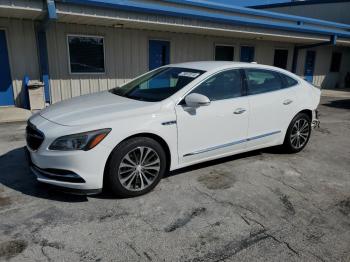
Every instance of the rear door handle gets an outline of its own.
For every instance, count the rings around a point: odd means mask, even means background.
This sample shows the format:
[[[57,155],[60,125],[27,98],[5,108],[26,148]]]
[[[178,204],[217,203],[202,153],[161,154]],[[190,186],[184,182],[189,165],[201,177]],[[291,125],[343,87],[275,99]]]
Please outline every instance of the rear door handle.
[[[234,114],[241,114],[245,112],[247,110],[243,108],[237,108],[234,112]]]
[[[285,105],[288,105],[292,103],[293,101],[289,99],[287,99],[283,101],[284,106]]]

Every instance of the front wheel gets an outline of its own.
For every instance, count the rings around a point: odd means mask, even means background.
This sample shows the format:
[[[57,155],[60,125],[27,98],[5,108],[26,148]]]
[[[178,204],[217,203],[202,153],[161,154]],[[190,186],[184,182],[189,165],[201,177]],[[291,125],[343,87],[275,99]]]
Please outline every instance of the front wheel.
[[[142,195],[152,190],[159,182],[166,171],[166,155],[164,150],[158,142],[148,137],[137,137],[125,141],[118,145],[112,153],[108,166],[106,181],[109,188],[117,195],[124,197],[130,197]]]
[[[311,133],[311,120],[309,116],[304,113],[300,113],[294,117],[289,126],[286,134],[283,146],[286,151],[290,153],[296,153],[301,151],[307,144],[309,140]]]

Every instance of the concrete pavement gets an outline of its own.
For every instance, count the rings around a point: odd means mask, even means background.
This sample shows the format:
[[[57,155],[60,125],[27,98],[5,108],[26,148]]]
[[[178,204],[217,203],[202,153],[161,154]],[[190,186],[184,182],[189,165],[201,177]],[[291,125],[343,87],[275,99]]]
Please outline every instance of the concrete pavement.
[[[322,97],[320,109],[321,127],[313,132],[309,145],[301,153],[289,155],[282,154],[274,149],[261,150],[235,156],[177,171],[162,180],[155,190],[145,196],[129,199],[116,199],[107,194],[91,197],[66,195],[39,184],[29,171],[24,156],[24,123],[0,125],[0,260],[23,261],[212,261],[350,261],[350,99]]]

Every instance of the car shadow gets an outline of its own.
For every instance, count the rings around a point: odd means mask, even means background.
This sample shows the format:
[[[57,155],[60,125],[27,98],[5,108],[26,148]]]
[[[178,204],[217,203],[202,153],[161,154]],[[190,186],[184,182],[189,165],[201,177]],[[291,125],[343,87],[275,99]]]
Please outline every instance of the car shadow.
[[[25,150],[23,147],[12,150],[5,154],[0,156],[0,184],[29,196],[46,199],[64,202],[82,202],[87,201],[87,197],[85,196],[68,194],[60,191],[56,188],[46,184],[40,183],[36,180],[35,175],[31,171],[27,162],[25,154]]]
[[[341,109],[350,109],[350,99],[344,99],[340,100],[334,100],[328,101],[327,103],[321,104],[324,106],[336,108]]]
[[[188,172],[208,167],[217,165],[236,160],[241,159],[248,158],[260,155],[262,154],[263,150],[254,150],[256,151],[252,151],[235,155],[230,156],[217,159],[208,161],[202,163],[196,164],[179,169],[170,172],[163,177],[164,178],[170,177],[182,174]]]
[[[29,196],[63,202],[83,202],[88,201],[87,196],[81,195],[76,195],[63,192],[56,188],[47,184],[40,183],[36,180],[35,176],[31,171],[27,162],[24,148],[17,148],[1,156],[0,157],[0,184]],[[192,171],[240,159],[248,158],[260,155],[263,153],[274,154],[281,154],[279,148],[275,147],[262,149],[230,156],[193,165],[170,172],[163,177],[164,178],[170,177],[183,174]],[[103,192],[97,195],[93,195],[88,197],[103,199],[121,199],[125,198],[116,196],[107,190],[103,190]]]

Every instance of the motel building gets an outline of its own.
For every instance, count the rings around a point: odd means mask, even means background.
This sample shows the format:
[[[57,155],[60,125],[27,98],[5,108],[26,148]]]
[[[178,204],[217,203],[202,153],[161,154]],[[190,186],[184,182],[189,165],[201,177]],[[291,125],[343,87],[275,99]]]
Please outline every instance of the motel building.
[[[326,15],[337,17],[333,8],[327,12],[321,11],[326,1],[309,1],[319,3],[310,8],[310,14],[324,13],[324,17],[310,18],[304,10],[309,7],[306,3],[300,11],[294,10],[292,6],[272,6],[245,8],[229,5],[219,4],[214,1],[172,0],[0,0],[0,106],[27,107],[27,80],[41,81],[44,86],[44,94],[46,103],[54,103],[73,97],[114,88],[147,71],[166,64],[190,61],[220,60],[254,62],[281,67],[296,73],[320,88],[347,88],[346,81],[350,66],[350,23],[334,21]],[[327,1],[338,5],[338,10],[347,9],[338,16],[349,17],[350,12],[349,1]]]

